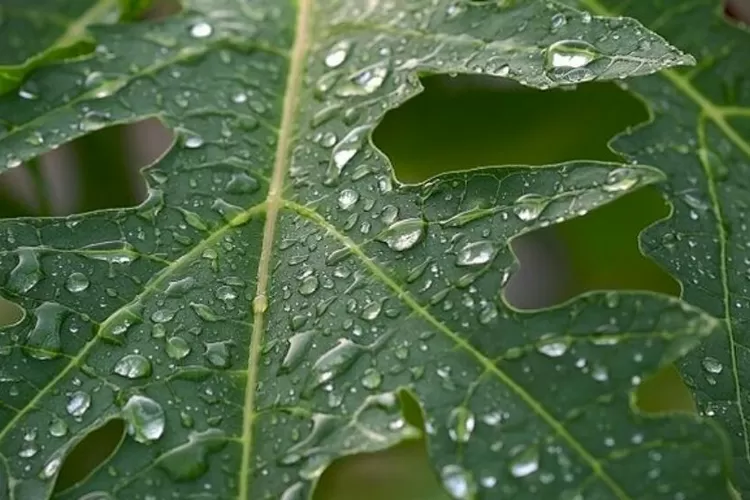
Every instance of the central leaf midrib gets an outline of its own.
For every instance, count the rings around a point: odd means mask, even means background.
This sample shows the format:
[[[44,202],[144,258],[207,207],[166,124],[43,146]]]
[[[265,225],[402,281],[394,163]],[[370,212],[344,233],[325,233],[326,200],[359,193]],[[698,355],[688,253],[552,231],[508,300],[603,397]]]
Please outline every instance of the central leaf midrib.
[[[239,473],[238,499],[243,500],[250,498],[250,468],[253,445],[253,426],[255,418],[255,395],[262,342],[265,330],[265,313],[268,306],[267,290],[270,277],[270,264],[274,247],[273,243],[280,209],[283,204],[283,190],[285,177],[289,167],[291,147],[293,140],[299,98],[303,82],[303,73],[308,45],[309,29],[313,0],[298,0],[294,40],[291,51],[287,81],[284,93],[281,119],[273,170],[266,203],[267,210],[261,251],[258,265],[256,294],[253,303],[253,322],[248,357],[248,373],[245,394],[242,435],[243,449]]]

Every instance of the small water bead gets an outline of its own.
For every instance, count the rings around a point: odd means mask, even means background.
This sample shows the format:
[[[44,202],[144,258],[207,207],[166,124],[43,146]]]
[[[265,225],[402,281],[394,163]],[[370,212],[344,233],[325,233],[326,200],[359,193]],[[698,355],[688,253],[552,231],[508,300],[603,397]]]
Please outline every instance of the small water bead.
[[[539,469],[539,450],[535,445],[521,450],[511,461],[510,473],[517,478],[525,477],[535,472]]]
[[[567,23],[567,19],[565,15],[562,13],[557,13],[552,16],[551,21],[551,26],[552,30],[555,30],[563,26]]]
[[[566,353],[571,343],[570,339],[548,339],[540,342],[537,346],[537,351],[542,354],[549,357],[559,357]]]
[[[259,189],[258,181],[253,177],[245,173],[237,173],[232,175],[230,180],[226,186],[226,192],[233,194],[247,194],[255,192]]]
[[[332,150],[332,154],[327,173],[326,185],[328,185],[337,180],[343,170],[362,147],[362,144],[367,137],[371,129],[370,125],[365,125],[354,128],[345,136],[341,140]]]
[[[159,439],[165,431],[165,415],[163,409],[159,403],[147,397],[139,395],[133,395],[122,408],[122,415],[128,425],[128,432],[138,443],[148,443]]]
[[[191,349],[189,345],[186,340],[179,336],[174,336],[167,339],[166,351],[169,357],[173,359],[179,360],[184,358],[190,353]]]
[[[460,443],[464,443],[468,442],[475,427],[475,418],[473,413],[468,408],[461,406],[455,408],[449,413],[446,426],[447,425],[450,438],[455,442]]]
[[[720,374],[723,370],[723,366],[721,362],[717,359],[713,357],[708,356],[703,359],[701,364],[706,372],[713,374]]]
[[[599,57],[600,53],[594,46],[587,42],[580,40],[561,40],[550,45],[546,52],[546,64],[548,68],[581,68],[586,66]]]
[[[470,266],[486,264],[492,260],[496,254],[496,250],[493,243],[487,240],[482,240],[467,244],[458,252],[457,256],[456,265],[461,266]]]
[[[144,378],[150,376],[152,371],[152,366],[150,361],[142,355],[135,354],[124,355],[120,360],[118,360],[113,369],[114,373],[123,377],[130,379]]]
[[[326,55],[324,60],[325,64],[328,68],[336,68],[342,65],[348,57],[352,44],[350,41],[343,40],[335,43]]]
[[[187,277],[177,280],[171,281],[165,290],[165,294],[170,297],[181,297],[188,293],[192,289],[193,289],[197,281],[192,277]]]
[[[426,231],[426,222],[420,218],[410,218],[395,222],[378,235],[376,239],[388,245],[389,248],[396,251],[405,251],[412,248],[416,245],[424,238]]]
[[[453,464],[444,466],[441,472],[441,479],[444,487],[451,497],[455,500],[469,500],[474,498],[477,492],[477,485],[471,473],[458,465]]]
[[[603,184],[602,189],[607,192],[618,192],[627,191],[639,183],[640,179],[639,173],[635,169],[629,168],[617,168],[608,174],[605,184]]]
[[[211,25],[205,22],[198,22],[190,27],[190,34],[193,38],[197,38],[199,39],[209,37],[213,33],[213,29]]]
[[[70,395],[66,407],[68,414],[74,417],[82,417],[91,405],[91,397],[88,393],[81,391],[76,391]]]
[[[323,147],[330,148],[334,146],[338,142],[338,138],[336,134],[332,132],[325,132],[320,138],[320,143]]]

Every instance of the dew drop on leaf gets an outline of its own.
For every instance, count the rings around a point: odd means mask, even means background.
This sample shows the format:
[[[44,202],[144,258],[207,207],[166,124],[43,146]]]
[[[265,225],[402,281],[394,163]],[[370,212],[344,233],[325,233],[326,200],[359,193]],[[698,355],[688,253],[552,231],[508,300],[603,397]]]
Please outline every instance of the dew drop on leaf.
[[[602,187],[603,190],[607,192],[617,192],[626,191],[634,187],[640,180],[638,172],[634,169],[628,168],[617,168],[609,173],[605,182]]]
[[[184,358],[190,353],[191,349],[189,345],[185,339],[179,336],[174,336],[167,339],[166,350],[167,354],[170,358],[178,360]]]
[[[122,409],[122,415],[127,424],[128,433],[139,443],[148,443],[159,439],[165,431],[165,415],[162,406],[152,399],[141,395],[132,395]]]
[[[707,356],[702,361],[702,365],[705,371],[712,374],[720,374],[723,370],[723,366],[721,362],[717,359],[713,357]]]
[[[548,68],[580,68],[589,64],[601,55],[594,46],[587,42],[580,40],[561,40],[550,45],[547,49],[545,62]]]
[[[91,396],[87,393],[83,391],[76,391],[70,395],[66,407],[68,414],[74,417],[82,417],[91,405]]]
[[[446,423],[450,437],[454,442],[463,443],[468,442],[475,427],[475,418],[473,413],[467,408],[462,405],[451,410]]]
[[[151,362],[145,357],[139,354],[128,354],[119,359],[113,368],[113,372],[123,377],[130,379],[144,378],[150,376],[152,369]]]
[[[537,346],[537,351],[542,354],[549,357],[559,357],[566,353],[570,345],[570,339],[548,339],[546,340],[542,340]]]
[[[539,218],[539,217],[546,207],[549,201],[547,198],[535,193],[530,193],[523,195],[516,200],[513,207],[514,214],[521,220],[527,222],[533,221]]]
[[[20,294],[24,294],[30,291],[42,278],[42,273],[39,260],[36,251],[30,248],[21,248],[17,251],[18,257],[18,263],[12,270],[5,286],[12,291]]]
[[[517,453],[511,460],[510,471],[513,476],[518,478],[525,477],[535,472],[539,469],[539,449],[535,446],[530,446]]]
[[[67,309],[61,305],[53,302],[44,302],[33,311],[36,317],[36,321],[34,326],[29,333],[24,345],[26,353],[33,358],[41,360],[47,360],[56,358],[60,355],[61,343],[61,330],[63,321],[67,313]]]
[[[376,239],[388,245],[389,248],[396,251],[404,251],[412,248],[425,237],[426,223],[422,218],[410,218],[396,222],[388,227],[378,235]]]
[[[365,370],[362,377],[361,382],[363,386],[367,389],[373,390],[378,388],[382,382],[382,375],[377,369],[370,367]]]
[[[449,495],[455,500],[468,500],[473,499],[477,491],[476,483],[471,473],[459,465],[451,464],[443,467],[441,471],[441,477],[442,483]]]
[[[205,38],[211,35],[213,31],[213,29],[211,25],[205,22],[200,22],[193,24],[190,28],[190,35],[194,38],[199,38],[197,39]]]
[[[90,284],[89,280],[85,274],[78,272],[74,272],[69,275],[65,281],[65,285],[66,289],[72,293],[77,293],[86,290]]]
[[[287,372],[291,371],[299,365],[304,359],[305,355],[309,349],[312,340],[314,336],[314,330],[301,332],[294,335],[288,339],[289,346],[286,354],[281,364],[280,371],[283,372]]]
[[[495,255],[496,251],[493,242],[486,240],[482,240],[467,244],[457,253],[456,265],[461,266],[468,266],[481,265],[490,262]]]
[[[55,415],[49,425],[48,431],[51,437],[64,437],[68,432],[68,426],[66,422],[62,419],[56,416]]]
[[[230,345],[230,341],[220,341],[216,342],[205,343],[205,347],[204,356],[210,365],[219,368],[227,368],[231,365]]]
[[[324,59],[325,65],[329,68],[336,68],[345,62],[347,58],[352,45],[350,41],[343,40],[335,43],[329,50]]]

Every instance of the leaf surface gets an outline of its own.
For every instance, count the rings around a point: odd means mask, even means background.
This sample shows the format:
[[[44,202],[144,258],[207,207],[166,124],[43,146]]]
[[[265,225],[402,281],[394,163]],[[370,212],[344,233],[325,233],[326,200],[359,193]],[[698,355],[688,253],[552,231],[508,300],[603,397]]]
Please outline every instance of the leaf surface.
[[[609,36],[612,22],[548,2],[311,2],[203,0],[188,3],[183,14],[162,21],[90,28],[99,48],[81,61],[38,69],[28,79],[40,90],[34,98],[13,93],[0,97],[0,112],[10,127],[0,138],[0,169],[9,168],[95,129],[156,116],[177,133],[176,144],[146,172],[150,195],[140,207],[56,218],[2,220],[1,293],[28,311],[23,322],[0,331],[0,494],[12,499],[49,497],[64,456],[89,433],[110,419],[124,419],[129,432],[107,463],[58,498],[147,498],[149,494],[182,498],[305,498],[329,463],[342,456],[383,449],[426,432],[431,461],[453,498],[716,498],[726,491],[725,444],[716,427],[690,415],[654,419],[635,412],[630,392],[650,373],[678,358],[721,327],[716,319],[676,299],[648,293],[598,293],[534,314],[516,312],[502,299],[502,288],[517,264],[508,244],[517,235],[580,215],[663,178],[653,165],[580,161],[542,167],[506,166],[442,175],[415,186],[398,182],[386,157],[374,147],[369,134],[384,114],[420,91],[417,73],[480,73],[508,77],[537,88],[644,75],[693,60],[632,20],[618,20],[617,37]],[[95,70],[104,77],[91,88],[80,77]],[[425,425],[407,410],[418,402]]]
[[[29,2],[25,0],[5,0],[0,7],[0,27],[2,34],[0,41],[0,94],[16,87],[31,69],[50,61],[78,55],[87,49],[87,42],[91,41],[86,32],[88,25],[113,17],[116,12],[117,0],[64,0],[45,2]],[[36,95],[37,89],[31,86],[18,90],[27,95]],[[89,76],[90,84],[93,78]]]
[[[656,10],[635,2],[584,0],[579,3],[595,14],[634,16],[681,48],[700,57],[698,66],[687,69],[669,69],[659,75],[633,81],[630,88],[649,102],[655,124],[616,139],[613,146],[634,161],[654,161],[669,177],[664,186],[674,206],[672,217],[643,234],[643,247],[682,282],[682,298],[722,320],[722,333],[711,337],[681,362],[681,369],[697,400],[700,412],[721,422],[732,438],[736,485],[744,495],[750,495],[750,436],[748,428],[750,405],[746,372],[750,362],[745,331],[748,315],[747,243],[748,231],[745,223],[748,207],[745,174],[750,168],[750,67],[747,62],[750,39],[747,27],[730,25],[715,2],[707,0]]]

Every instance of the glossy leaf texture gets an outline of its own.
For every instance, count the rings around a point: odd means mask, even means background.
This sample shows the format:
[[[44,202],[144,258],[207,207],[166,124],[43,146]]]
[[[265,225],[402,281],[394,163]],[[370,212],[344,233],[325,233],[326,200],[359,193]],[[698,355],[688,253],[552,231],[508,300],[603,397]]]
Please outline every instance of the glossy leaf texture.
[[[747,251],[750,234],[746,222],[748,210],[746,172],[750,171],[750,67],[747,62],[750,34],[748,27],[726,20],[716,2],[706,0],[692,3],[689,7],[658,12],[643,4],[590,0],[584,0],[578,4],[596,14],[634,16],[698,58],[700,62],[696,67],[663,71],[660,75],[632,81],[628,88],[644,98],[654,115],[654,124],[617,139],[612,146],[633,161],[651,161],[667,174],[668,180],[663,186],[673,204],[673,216],[645,232],[642,242],[645,250],[681,281],[683,299],[720,319],[723,333],[711,337],[681,363],[681,369],[696,398],[701,414],[723,423],[731,437],[736,486],[744,496],[750,495],[750,437],[748,426],[750,411],[750,386],[746,372],[750,364],[746,327],[750,305],[748,298],[750,261]]]
[[[2,35],[0,58],[0,94],[16,88],[28,72],[39,65],[56,60],[74,57],[88,51],[93,41],[88,35],[87,28],[90,24],[116,20],[118,15],[117,0],[64,0],[44,2],[29,2],[25,0],[4,0],[0,6],[0,31]],[[123,15],[129,15],[131,7],[123,2],[119,9]],[[33,88],[26,91],[33,92]]]
[[[694,60],[633,20],[596,17],[553,2],[357,1],[195,0],[167,20],[89,28],[99,45],[81,60],[37,69],[23,82],[36,90],[0,96],[0,114],[7,128],[0,138],[0,168],[7,169],[103,126],[157,116],[178,135],[172,149],[147,171],[149,198],[136,209],[108,210],[61,218],[0,220],[2,294],[27,310],[23,321],[0,332],[0,496],[24,500],[50,497],[61,463],[79,441],[112,418],[126,421],[127,435],[106,465],[55,498],[278,498],[307,499],[321,473],[338,457],[383,449],[425,433],[434,469],[452,498],[719,498],[727,496],[728,449],[719,427],[696,416],[646,417],[635,410],[631,391],[646,377],[722,329],[720,321],[678,299],[650,293],[593,293],[550,310],[522,314],[503,301],[502,288],[517,265],[508,243],[516,235],[576,217],[642,187],[664,181],[659,155],[623,164],[583,161],[541,167],[503,166],[442,175],[415,186],[399,183],[386,157],[373,146],[370,134],[385,113],[420,92],[420,73],[475,73],[506,77],[539,88],[643,76]],[[403,411],[415,401],[422,407],[424,425]],[[660,133],[659,121],[641,130]]]

